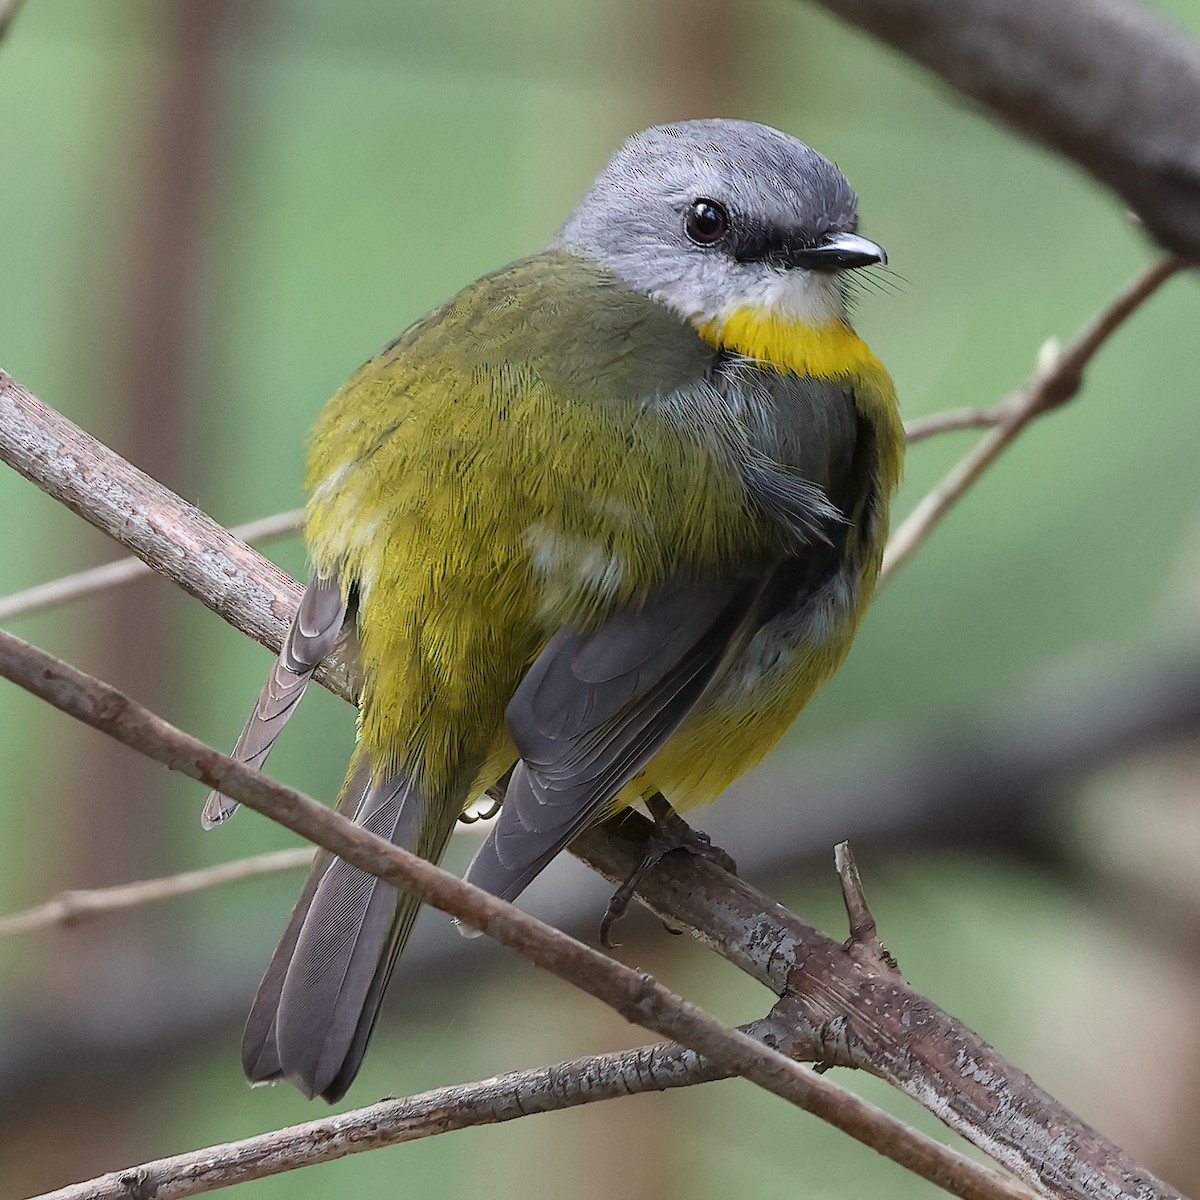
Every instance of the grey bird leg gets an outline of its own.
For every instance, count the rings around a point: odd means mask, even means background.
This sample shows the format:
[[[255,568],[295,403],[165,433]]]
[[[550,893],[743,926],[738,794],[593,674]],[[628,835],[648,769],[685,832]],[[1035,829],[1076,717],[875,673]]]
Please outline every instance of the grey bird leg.
[[[642,858],[627,878],[612,895],[600,925],[600,942],[606,949],[615,949],[621,944],[611,940],[611,928],[625,913],[638,885],[646,874],[668,853],[681,850],[704,857],[730,873],[736,874],[736,864],[728,853],[714,845],[707,834],[688,825],[659,791],[646,798],[646,806],[653,823]],[[667,926],[668,932],[680,932]]]

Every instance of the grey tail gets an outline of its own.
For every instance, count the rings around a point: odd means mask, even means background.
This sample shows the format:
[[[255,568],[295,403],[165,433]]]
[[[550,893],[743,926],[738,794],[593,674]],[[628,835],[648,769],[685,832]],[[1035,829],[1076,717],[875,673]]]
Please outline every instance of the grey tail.
[[[253,1084],[286,1078],[310,1098],[319,1095],[331,1103],[341,1099],[355,1078],[373,1030],[392,968],[412,929],[420,903],[325,851],[317,858],[252,1005],[243,1036],[242,1057],[245,1074]],[[453,819],[430,831],[432,819],[416,781],[405,771],[372,779],[365,754],[356,754],[338,808],[351,810],[356,822],[396,844],[438,861],[453,829]]]
[[[348,605],[336,576],[327,579],[313,574],[292,622],[280,653],[233,750],[232,757],[255,768],[261,768],[280,732],[295,710],[315,669],[334,647],[342,630]],[[202,814],[202,826],[208,830],[224,822],[237,810],[238,803],[215,790],[208,795]]]

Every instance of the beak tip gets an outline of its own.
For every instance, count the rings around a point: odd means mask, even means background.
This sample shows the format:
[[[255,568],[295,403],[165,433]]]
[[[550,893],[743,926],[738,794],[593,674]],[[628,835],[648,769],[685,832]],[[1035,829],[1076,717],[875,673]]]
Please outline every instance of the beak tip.
[[[828,237],[816,246],[807,247],[796,255],[793,264],[815,270],[832,271],[850,270],[878,264],[886,265],[888,261],[886,251],[878,244],[856,234],[842,233]]]
[[[888,255],[884,248],[877,243],[857,235],[852,235],[844,240],[848,260],[854,259],[857,250],[857,261],[848,261],[847,265],[852,267],[859,266],[882,265],[886,266],[888,262]]]

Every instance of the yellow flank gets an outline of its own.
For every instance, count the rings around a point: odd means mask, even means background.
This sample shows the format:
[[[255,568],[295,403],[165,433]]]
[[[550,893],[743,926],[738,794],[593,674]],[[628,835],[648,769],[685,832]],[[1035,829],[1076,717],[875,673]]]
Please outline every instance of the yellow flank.
[[[734,309],[726,315],[708,320],[698,326],[699,336],[716,348],[739,353],[782,372],[825,378],[840,378],[883,369],[866,344],[844,320],[837,319],[820,326],[785,318],[769,310],[743,306]]]
[[[625,804],[659,789],[679,812],[715,800],[731,783],[754,766],[773,748],[814,694],[832,677],[847,655],[864,614],[878,568],[877,561],[864,572],[859,595],[829,639],[819,644],[806,643],[793,649],[785,667],[745,681],[735,689],[725,689],[714,701],[691,714],[619,799]]]

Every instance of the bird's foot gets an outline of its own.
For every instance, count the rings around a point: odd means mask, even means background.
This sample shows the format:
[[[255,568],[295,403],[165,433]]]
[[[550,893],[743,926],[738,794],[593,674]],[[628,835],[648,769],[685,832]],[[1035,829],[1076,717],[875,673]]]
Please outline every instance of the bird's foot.
[[[625,913],[637,887],[648,872],[667,854],[679,850],[704,857],[730,873],[736,874],[736,864],[729,854],[713,844],[707,833],[691,828],[660,793],[656,793],[645,801],[653,823],[642,858],[631,873],[612,895],[600,925],[600,942],[606,949],[616,949],[620,944],[611,939],[611,929]],[[680,933],[667,925],[669,932]]]
[[[498,815],[504,802],[507,786],[512,774],[511,767],[501,779],[485,790],[484,795],[490,803],[487,808],[470,809],[459,814],[458,821],[467,825],[483,821],[488,821]]]

